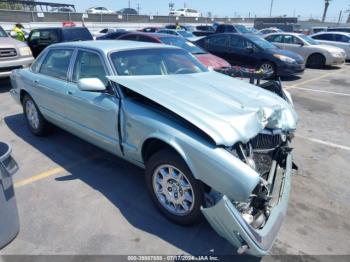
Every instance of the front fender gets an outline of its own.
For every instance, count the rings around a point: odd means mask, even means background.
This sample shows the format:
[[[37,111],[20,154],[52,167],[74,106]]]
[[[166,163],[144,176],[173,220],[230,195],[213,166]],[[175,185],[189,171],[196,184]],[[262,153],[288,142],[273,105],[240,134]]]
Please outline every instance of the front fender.
[[[204,137],[200,130],[194,129],[184,124],[177,118],[159,112],[131,101],[125,101],[123,111],[122,123],[124,122],[122,129],[123,145],[126,159],[135,161],[143,165],[142,150],[144,143],[149,139],[158,139],[166,143],[179,153],[193,174],[195,178],[203,182],[215,190],[226,195],[231,199],[238,201],[244,201],[248,199],[251,193],[260,180],[259,174],[229,152],[223,148],[219,147]]]
[[[146,139],[157,139],[167,144],[175,150],[183,159],[191,171],[195,178],[203,182],[215,190],[226,195],[231,199],[238,201],[243,201],[247,199],[260,180],[259,175],[252,169],[240,160],[224,149],[219,147],[214,147],[202,143],[185,134],[178,134],[174,136],[158,131],[151,134]]]

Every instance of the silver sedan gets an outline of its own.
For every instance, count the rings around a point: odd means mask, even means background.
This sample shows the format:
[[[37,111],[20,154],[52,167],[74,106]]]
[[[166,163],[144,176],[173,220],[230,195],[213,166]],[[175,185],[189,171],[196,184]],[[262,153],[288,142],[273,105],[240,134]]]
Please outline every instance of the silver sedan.
[[[317,42],[311,38],[303,34],[293,33],[272,33],[264,36],[265,39],[279,47],[283,49],[289,50],[299,54],[304,58],[308,67],[315,68],[321,68],[325,66],[336,65],[340,65],[344,63],[346,58],[346,54],[344,50],[340,48],[332,46],[321,44]]]

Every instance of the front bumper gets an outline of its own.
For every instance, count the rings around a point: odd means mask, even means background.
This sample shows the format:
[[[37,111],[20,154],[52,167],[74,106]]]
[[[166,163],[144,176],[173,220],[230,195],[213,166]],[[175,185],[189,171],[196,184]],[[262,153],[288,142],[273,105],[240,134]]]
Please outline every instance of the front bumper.
[[[29,57],[20,57],[16,59],[10,60],[1,60],[0,63],[0,78],[4,78],[10,76],[12,70],[24,68],[30,66],[34,60],[35,59],[31,56]]]
[[[202,212],[208,221],[218,234],[223,237],[236,247],[240,247],[246,245],[248,246],[247,253],[256,256],[262,256],[267,254],[271,248],[282,224],[287,210],[289,195],[291,185],[292,163],[292,155],[288,154],[286,162],[286,166],[285,170],[279,167],[276,172],[276,176],[281,176],[281,184],[280,188],[274,190],[274,195],[278,190],[278,202],[273,208],[269,217],[266,223],[262,229],[255,229],[247,224],[230,200],[224,195],[214,206],[207,208],[202,208]]]
[[[341,65],[345,63],[346,58],[345,56],[339,57],[334,57],[332,56],[328,58],[326,62],[326,65]]]
[[[304,72],[305,68],[305,64],[285,64],[282,66],[277,68],[277,70],[276,74],[279,76],[283,76],[296,75],[301,74]]]

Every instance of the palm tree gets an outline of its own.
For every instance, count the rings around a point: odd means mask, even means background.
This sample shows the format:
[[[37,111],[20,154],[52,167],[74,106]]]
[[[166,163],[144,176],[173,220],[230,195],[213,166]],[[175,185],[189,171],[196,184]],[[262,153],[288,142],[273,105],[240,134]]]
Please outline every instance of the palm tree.
[[[322,22],[325,22],[326,15],[328,10],[328,8],[330,4],[330,1],[332,0],[325,0],[324,13],[323,12]]]

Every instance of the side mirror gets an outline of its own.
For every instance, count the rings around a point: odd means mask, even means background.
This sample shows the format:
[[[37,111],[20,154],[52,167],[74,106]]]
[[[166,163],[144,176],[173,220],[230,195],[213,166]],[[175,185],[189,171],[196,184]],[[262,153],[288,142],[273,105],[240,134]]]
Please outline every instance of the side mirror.
[[[302,47],[303,45],[304,47],[304,43],[302,42],[297,43]]]
[[[106,87],[102,81],[98,78],[83,78],[78,81],[78,87],[81,91],[100,92],[106,90]]]

